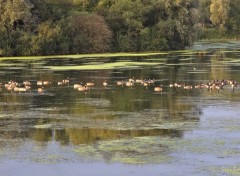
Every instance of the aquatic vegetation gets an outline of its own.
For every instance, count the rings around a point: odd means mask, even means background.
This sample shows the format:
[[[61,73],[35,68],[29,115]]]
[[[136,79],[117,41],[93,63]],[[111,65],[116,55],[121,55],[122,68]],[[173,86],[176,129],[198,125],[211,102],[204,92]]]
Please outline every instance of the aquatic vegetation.
[[[90,58],[94,58],[111,57],[132,57],[149,56],[160,55],[164,55],[168,53],[162,52],[156,52],[154,53],[112,53],[94,54],[88,54],[70,55],[61,55],[43,56],[27,56],[7,57],[0,57],[0,60],[34,60],[51,59],[57,59],[55,58],[62,59],[69,58],[73,59]]]
[[[171,157],[168,153],[168,147],[166,144],[167,140],[163,138],[163,139],[157,137],[153,137],[139,137],[123,139],[107,141],[99,141],[96,145],[80,146],[74,150],[75,152],[83,156],[96,156],[100,159],[104,159],[108,162],[121,162],[131,164],[157,163],[163,163],[171,161]]]
[[[39,125],[35,125],[34,128],[39,129],[43,129],[52,128],[53,125],[51,124],[43,124]]]
[[[235,175],[235,176],[240,175],[240,166],[233,166],[235,167],[226,168],[222,168],[223,171],[228,174]]]
[[[186,165],[188,172],[182,172],[186,175],[217,175],[221,174],[232,175],[239,172],[238,164],[240,139],[238,139],[239,127],[239,111],[240,91],[238,83],[240,81],[238,52],[229,52],[221,44],[221,51],[216,52],[212,49],[201,51],[197,49],[175,52],[161,53],[155,53],[151,55],[123,53],[104,55],[84,55],[52,57],[37,57],[33,60],[21,58],[3,59],[0,64],[3,68],[0,73],[1,88],[0,97],[0,158],[14,159],[22,161],[27,160],[32,163],[42,163],[46,164],[91,161],[99,163],[121,163],[151,167],[155,165],[161,169],[167,166],[178,170]],[[13,86],[24,88],[24,82],[31,82],[31,90],[24,92],[14,92]],[[88,87],[88,91],[81,92],[74,88],[74,84],[85,85],[91,82],[95,86]],[[162,86],[162,93],[154,93],[154,87]],[[49,81],[48,85],[39,85],[38,82]],[[104,87],[102,83],[105,79],[108,84]],[[126,82],[131,82],[133,86],[126,86]],[[43,88],[44,92],[37,92],[38,88]],[[117,85],[117,81],[121,81],[121,86]],[[220,88],[221,84],[225,85]]]
[[[101,70],[117,68],[135,68],[141,66],[151,66],[160,64],[157,61],[156,63],[150,62],[116,62],[114,63],[104,63],[99,65],[99,64],[82,65],[74,66],[49,66],[45,67],[45,68],[53,70],[62,70],[60,71],[67,70]]]
[[[100,108],[106,108],[110,106],[111,106],[111,102],[109,100],[101,98],[102,99],[98,98],[80,98],[82,99],[77,99],[77,103],[88,104],[86,105],[94,106]]]

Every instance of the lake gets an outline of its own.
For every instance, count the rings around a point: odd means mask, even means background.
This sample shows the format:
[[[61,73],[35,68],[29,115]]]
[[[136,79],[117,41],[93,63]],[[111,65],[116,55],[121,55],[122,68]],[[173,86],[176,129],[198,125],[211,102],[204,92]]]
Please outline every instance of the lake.
[[[142,54],[128,54],[90,55],[80,56],[33,58],[0,58],[0,80],[2,84],[0,90],[0,176],[40,176],[45,175],[49,176],[104,175],[145,176],[156,175],[173,176],[192,175],[196,176],[211,175],[240,175],[240,88],[238,84],[240,80],[240,41],[230,41],[221,43],[199,42],[187,50],[160,53]]]

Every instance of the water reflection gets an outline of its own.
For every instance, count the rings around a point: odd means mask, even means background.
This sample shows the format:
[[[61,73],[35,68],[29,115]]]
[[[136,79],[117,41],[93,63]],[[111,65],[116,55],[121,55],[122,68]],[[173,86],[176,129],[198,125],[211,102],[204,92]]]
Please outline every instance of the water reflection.
[[[202,82],[206,82],[213,79],[228,79],[232,78],[240,82],[240,76],[237,71],[240,69],[239,61],[237,59],[238,55],[233,52],[218,51],[203,51],[190,52],[186,51],[171,53],[167,55],[161,56],[134,58],[130,57],[126,58],[105,58],[100,61],[104,63],[125,62],[131,61],[131,64],[144,62],[150,62],[155,64],[142,66],[138,64],[134,67],[117,68],[93,70],[92,65],[99,64],[99,60],[95,58],[79,60],[67,59],[51,59],[32,61],[0,61],[10,65],[1,70],[0,77],[3,85],[10,80],[22,81],[26,80],[30,80],[33,85],[31,91],[22,93],[7,91],[2,85],[2,90],[0,93],[0,142],[7,144],[11,139],[29,140],[47,145],[53,140],[63,146],[95,145],[97,142],[124,140],[147,137],[172,138],[183,138],[185,132],[192,130],[198,125],[202,111],[202,107],[211,100],[215,102],[220,99],[231,102],[236,101],[239,94],[239,87],[234,92],[227,87],[219,92],[211,92],[206,89],[196,89],[186,90],[178,88],[170,88],[169,83],[180,82],[193,85]],[[127,80],[130,78],[141,79],[154,79],[155,83],[145,87],[139,84],[129,87],[116,85],[116,81]],[[70,66],[87,65],[91,65],[91,69],[87,70],[64,70],[62,71],[47,69],[47,66]],[[77,83],[85,83],[93,80],[95,86],[86,92],[80,92],[73,89],[73,85]],[[44,87],[44,92],[40,94],[37,90],[36,80],[50,80],[52,84]],[[58,81],[68,78],[71,82],[66,85],[58,86]],[[154,86],[162,84],[163,92],[154,92]],[[35,125],[51,124],[50,128],[34,128]],[[101,83],[107,79],[108,85],[104,87]],[[15,69],[12,70],[13,65]]]
[[[148,136],[165,136],[180,137],[182,136],[182,132],[177,130],[169,129],[162,129],[142,130],[118,130],[100,129],[96,129],[84,128],[82,129],[66,129],[66,133],[68,137],[69,135],[70,141],[74,144],[85,144],[92,143],[97,140],[120,139],[119,138],[139,137]]]

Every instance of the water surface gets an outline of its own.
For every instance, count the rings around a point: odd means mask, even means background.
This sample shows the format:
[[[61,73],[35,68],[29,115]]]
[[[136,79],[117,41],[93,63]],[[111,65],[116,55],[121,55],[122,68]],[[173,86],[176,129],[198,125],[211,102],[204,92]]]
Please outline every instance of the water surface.
[[[196,43],[191,50],[176,51],[163,54],[146,56],[96,57],[75,59],[71,58],[49,58],[34,60],[4,59],[0,60],[0,80],[2,84],[0,95],[0,175],[59,175],[141,175],[145,176],[150,175],[238,175],[240,170],[240,141],[239,137],[240,129],[240,89],[238,85],[233,91],[230,85],[226,85],[218,91],[205,88],[200,89],[196,88],[186,90],[182,88],[170,88],[170,83],[176,83],[194,86],[212,80],[232,80],[240,81],[240,43],[236,42],[220,43]],[[28,79],[31,83],[31,89],[26,92],[7,91],[4,86],[10,79],[21,83]],[[154,84],[146,86],[136,83],[132,86],[118,86],[115,82],[123,80],[125,84],[130,79],[154,80]],[[73,88],[74,84],[84,84],[88,82],[94,82],[94,86],[86,91],[79,91]],[[41,86],[45,92],[39,93],[37,84],[38,80],[51,81],[50,85]],[[154,86],[162,86],[162,92],[154,92]],[[69,83],[62,85],[58,85],[63,79],[68,79]],[[108,84],[106,87],[102,83],[106,80]]]

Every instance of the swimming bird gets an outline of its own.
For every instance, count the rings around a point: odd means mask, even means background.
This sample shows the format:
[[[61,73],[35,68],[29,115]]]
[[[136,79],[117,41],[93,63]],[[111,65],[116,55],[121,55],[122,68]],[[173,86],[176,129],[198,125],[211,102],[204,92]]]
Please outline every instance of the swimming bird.
[[[19,87],[14,87],[13,90],[15,92],[19,92]]]
[[[172,84],[171,82],[169,85],[170,88],[173,88],[174,86],[173,82]]]
[[[155,88],[154,86],[154,91],[157,92],[161,92],[163,90],[161,86],[156,86]]]
[[[26,86],[30,86],[31,85],[30,81],[26,80],[27,81],[23,81],[23,84]]]
[[[230,83],[232,89],[234,92],[234,90],[237,86],[238,85],[236,80],[231,80]]]
[[[153,79],[149,79],[147,82],[150,84],[154,84],[155,82],[155,80]]]
[[[129,78],[129,80],[127,81],[134,83],[135,82],[134,77],[133,78]]]
[[[27,85],[25,85],[26,90],[29,91],[31,88],[31,86]]]
[[[43,85],[50,85],[52,83],[49,81],[43,81]]]
[[[26,92],[28,90],[24,87],[19,87],[18,91],[21,92]]]
[[[81,92],[85,91],[85,93],[88,89],[89,90],[88,86],[84,85],[86,86],[82,86],[78,87],[78,91],[82,91]]]
[[[135,83],[129,81],[124,84],[128,87],[132,87],[134,84]]]
[[[58,82],[59,87],[60,86],[65,85],[69,85],[69,81],[70,83],[69,79],[63,79],[63,80]]]
[[[123,86],[124,85],[124,81],[122,80],[123,81],[118,81],[115,83],[119,86]]]
[[[82,84],[74,84],[73,87],[75,89],[79,89],[77,88],[82,87]]]
[[[93,87],[95,85],[94,82],[87,82],[85,85],[89,87]]]
[[[147,81],[145,81],[141,84],[147,89],[149,85],[149,82]]]
[[[106,80],[102,83],[105,88],[108,84]]]
[[[61,86],[65,84],[64,82],[60,81],[58,82],[58,86]]]
[[[65,84],[69,84],[70,82],[70,80],[68,79],[64,79],[61,81]]]
[[[135,82],[138,83],[142,84],[143,82],[142,78],[140,79],[136,79]]]
[[[37,89],[38,93],[43,93],[44,92],[43,87],[40,87]]]
[[[186,90],[190,90],[194,87],[191,85],[185,85],[182,87]]]
[[[38,79],[37,84],[38,86],[42,86],[43,85],[43,81],[39,80]]]

